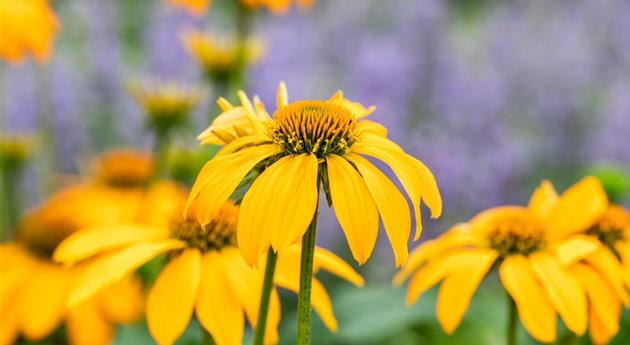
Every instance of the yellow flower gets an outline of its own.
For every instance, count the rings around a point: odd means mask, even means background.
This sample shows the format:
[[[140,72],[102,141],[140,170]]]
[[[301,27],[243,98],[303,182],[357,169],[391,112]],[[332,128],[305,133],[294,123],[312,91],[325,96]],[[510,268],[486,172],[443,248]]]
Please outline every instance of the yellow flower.
[[[34,141],[32,137],[24,135],[3,135],[0,138],[0,168],[10,170],[18,168],[24,164],[31,154],[34,146]]]
[[[606,207],[606,197],[595,178],[589,177],[574,185],[558,197],[552,185],[545,180],[534,192],[527,208],[516,206],[497,207],[485,211],[474,217],[470,222],[458,225],[437,239],[424,243],[411,254],[408,264],[395,278],[394,282],[399,284],[412,275],[406,300],[412,304],[427,290],[441,281],[436,310],[438,321],[446,333],[451,334],[459,325],[473,294],[482,280],[496,262],[499,267],[499,276],[502,284],[516,304],[520,318],[526,330],[536,339],[543,342],[552,342],[556,337],[556,312],[572,332],[581,335],[587,330],[587,299],[578,280],[565,265],[582,259],[595,249],[592,243],[574,235],[588,228]]]
[[[184,125],[190,114],[190,113],[199,102],[201,97],[201,92],[196,88],[182,86],[173,81],[167,82],[160,82],[150,85],[142,85],[138,83],[132,83],[129,88],[130,92],[147,117],[148,125],[160,131],[165,131],[170,128]]]
[[[252,10],[257,9],[261,7],[265,7],[275,14],[282,14],[286,12],[294,1],[300,9],[310,9],[314,4],[315,0],[240,0],[240,4]],[[211,0],[168,0],[168,2],[171,6],[186,9],[192,16],[201,17],[206,13],[211,4]]]
[[[2,279],[0,286],[0,323],[2,327],[0,334],[0,344],[13,344],[19,334],[31,341],[40,340],[54,332],[64,322],[70,344],[75,345],[109,344],[114,336],[116,324],[135,322],[141,315],[143,303],[141,281],[128,275],[113,285],[72,308],[66,308],[68,294],[84,268],[80,266],[72,268],[54,263],[51,259],[51,255],[58,243],[86,222],[96,224],[111,221],[107,212],[91,212],[91,208],[105,205],[83,204],[94,200],[83,198],[79,200],[70,196],[76,196],[76,189],[70,189],[57,194],[29,214],[19,226],[16,240],[0,246],[0,275]]]
[[[421,199],[430,207],[433,217],[440,216],[442,208],[441,198],[433,175],[423,163],[407,154],[395,143],[387,139],[385,127],[363,118],[375,110],[344,99],[341,90],[328,100],[312,100],[289,103],[285,85],[281,83],[277,93],[278,107],[272,119],[256,96],[253,105],[243,91],[238,93],[242,106],[234,107],[222,98],[219,103],[224,111],[199,137],[202,143],[227,143],[216,156],[206,164],[199,174],[191,192],[188,203],[197,202],[201,209],[197,213],[198,221],[203,224],[210,220],[248,174],[261,172],[244,196],[237,231],[238,245],[248,263],[253,266],[270,245],[278,252],[300,240],[314,215],[318,199],[318,184],[320,179],[345,234],[354,257],[361,265],[370,257],[377,237],[380,213],[398,265],[406,261],[408,253],[407,243],[411,230],[411,217],[406,199],[391,180],[363,156],[368,156],[382,161],[394,171],[411,200],[416,222],[415,240],[419,238],[421,231],[420,204]]]
[[[51,54],[53,41],[55,35],[59,28],[59,23],[47,0],[12,0],[10,1],[3,1],[0,7],[0,26],[2,27],[0,41],[0,57],[9,62],[17,62],[22,61],[27,54],[31,54],[38,62],[43,63],[49,60]]]
[[[171,253],[169,262],[160,273],[148,296],[147,305],[147,319],[150,333],[159,345],[172,344],[184,332],[194,311],[202,326],[211,334],[218,345],[241,344],[245,317],[254,328],[256,323],[264,271],[247,265],[235,246],[235,233],[239,207],[228,201],[219,210],[208,224],[202,227],[194,220],[184,220],[172,224],[168,227],[145,227],[135,224],[105,227],[96,227],[76,233],[61,244],[55,254],[55,259],[67,263],[77,262],[100,254],[87,269],[70,298],[71,305],[79,303],[159,255],[165,253]],[[299,284],[299,265],[300,247],[295,244],[279,254],[274,282],[277,286],[297,292]],[[363,279],[347,264],[326,250],[317,248],[314,261],[316,269],[324,269],[357,285],[363,285]],[[337,326],[332,310],[331,301],[322,284],[314,277],[312,305],[329,329],[335,330]],[[272,293],[265,344],[276,343],[278,338],[277,327],[280,317],[280,308],[278,295],[275,288]]]
[[[245,65],[253,65],[260,59],[263,54],[264,47],[261,41],[254,39],[250,39],[244,42],[244,47],[240,47],[240,45],[236,38],[232,36],[214,36],[210,34],[201,32],[195,29],[189,29],[182,34],[182,40],[186,49],[189,53],[197,62],[206,76],[214,79],[225,80],[234,72],[234,69],[239,68],[239,61],[240,49],[244,49],[245,59]]]

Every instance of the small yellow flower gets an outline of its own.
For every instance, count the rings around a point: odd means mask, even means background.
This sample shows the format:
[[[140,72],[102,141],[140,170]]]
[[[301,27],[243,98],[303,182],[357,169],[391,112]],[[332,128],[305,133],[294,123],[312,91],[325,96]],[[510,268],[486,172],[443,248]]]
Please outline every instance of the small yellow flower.
[[[159,131],[165,131],[171,128],[185,124],[191,112],[199,103],[201,96],[201,91],[193,87],[188,87],[182,86],[173,81],[167,82],[160,82],[150,85],[143,85],[136,83],[132,83],[129,88],[132,95],[147,117],[149,126]]]
[[[201,17],[207,12],[209,7],[211,3],[211,0],[166,0],[170,5],[177,8],[181,8],[187,11],[191,15],[197,17]]]
[[[10,170],[18,168],[23,165],[26,160],[27,160],[33,151],[34,141],[31,136],[23,135],[3,135],[0,138],[0,168]]]
[[[148,296],[147,305],[147,319],[150,333],[159,345],[174,343],[185,330],[194,311],[202,326],[211,334],[218,345],[241,345],[245,317],[254,328],[256,323],[264,271],[247,265],[235,246],[236,238],[235,234],[239,207],[228,201],[204,227],[192,219],[181,220],[166,227],[149,227],[132,224],[86,229],[70,237],[60,245],[55,254],[55,260],[67,263],[78,262],[100,254],[88,267],[70,298],[71,305],[78,304],[160,254],[169,253],[170,260],[159,275]],[[279,253],[274,281],[277,286],[297,292],[299,284],[299,265],[300,245],[294,245]],[[348,264],[324,249],[316,248],[314,268],[326,270],[357,285],[363,285],[363,280]],[[312,305],[329,329],[335,330],[337,326],[329,296],[321,283],[314,277]],[[275,287],[271,299],[265,343],[276,343],[278,338],[277,328],[280,317],[280,303]],[[260,260],[264,268],[264,256]]]
[[[19,226],[16,240],[0,246],[2,284],[0,284],[0,323],[2,327],[0,334],[0,344],[12,344],[19,335],[31,341],[41,340],[55,331],[64,322],[70,344],[74,345],[109,344],[113,338],[116,324],[135,322],[141,315],[143,303],[141,281],[128,275],[113,285],[72,308],[65,308],[69,292],[83,270],[82,266],[70,268],[53,262],[51,256],[57,244],[87,221],[94,224],[110,220],[104,212],[100,218],[94,213],[86,214],[91,207],[82,203],[91,200],[79,200],[68,198],[70,191],[65,191],[54,196],[29,214]]]
[[[437,303],[437,318],[446,333],[451,334],[459,325],[473,294],[494,263],[498,263],[501,283],[516,304],[520,318],[526,330],[536,339],[543,342],[555,341],[557,312],[570,330],[579,335],[585,334],[587,324],[587,299],[578,279],[567,266],[594,252],[595,246],[575,234],[588,228],[599,216],[606,206],[606,198],[597,179],[589,177],[572,186],[559,197],[550,183],[545,181],[534,192],[527,207],[507,206],[489,209],[474,217],[470,222],[458,225],[437,239],[424,243],[411,254],[407,266],[393,279],[398,285],[411,276],[407,298],[407,303],[412,303],[431,287],[441,282]]]
[[[288,9],[294,1],[301,10],[310,9],[314,4],[315,0],[240,0],[240,4],[251,10],[257,9],[261,7],[265,7],[274,14],[284,14]],[[168,0],[168,2],[171,6],[185,9],[191,16],[199,17],[203,16],[208,10],[211,4],[212,0]]]
[[[2,27],[0,41],[0,57],[9,62],[19,62],[23,60],[27,54],[32,55],[39,63],[43,63],[49,60],[52,50],[53,40],[56,33],[59,29],[59,23],[47,0],[12,0],[10,1],[3,1],[0,7],[0,26]]]
[[[439,217],[442,209],[441,199],[434,176],[423,163],[407,154],[398,145],[386,138],[386,130],[382,125],[363,119],[374,110],[345,99],[340,91],[327,100],[311,100],[289,103],[285,85],[281,82],[277,97],[278,105],[272,118],[256,96],[252,103],[243,92],[239,92],[241,106],[235,107],[222,98],[218,102],[224,112],[198,137],[202,143],[226,144],[217,155],[204,166],[192,189],[188,204],[195,202],[201,209],[196,213],[200,224],[210,220],[248,174],[260,173],[244,196],[237,231],[238,245],[247,262],[253,265],[270,246],[278,252],[300,240],[314,215],[318,200],[318,186],[320,179],[345,234],[354,257],[361,265],[370,257],[377,237],[380,215],[394,252],[396,264],[401,265],[406,261],[408,253],[407,243],[411,232],[411,217],[406,199],[391,180],[363,156],[375,158],[390,166],[401,182],[411,201],[416,223],[415,239],[419,238],[421,231],[420,204],[421,199],[430,207],[433,217]]]
[[[240,47],[240,44],[236,38],[232,36],[214,36],[208,33],[203,33],[194,29],[189,29],[183,33],[182,38],[185,47],[189,53],[197,62],[206,76],[213,79],[222,80],[226,80],[239,66],[239,50],[244,48],[245,60],[245,65],[253,65],[260,59],[263,54],[263,45],[261,41],[254,39],[250,39],[244,42],[244,47]]]

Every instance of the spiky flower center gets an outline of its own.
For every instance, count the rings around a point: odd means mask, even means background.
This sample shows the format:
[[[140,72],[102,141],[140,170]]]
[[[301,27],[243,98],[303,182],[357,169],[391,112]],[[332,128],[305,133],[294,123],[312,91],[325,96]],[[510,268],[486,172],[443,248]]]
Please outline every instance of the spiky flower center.
[[[232,246],[236,245],[236,228],[238,217],[238,207],[230,203],[223,206],[215,218],[208,224],[203,226],[194,220],[183,220],[176,223],[171,227],[171,232],[173,237],[182,241],[186,242],[189,247],[198,249],[202,252],[206,252],[212,250],[218,250],[227,246]]]
[[[498,251],[504,257],[511,255],[528,255],[540,249],[544,244],[544,231],[538,224],[520,219],[512,219],[499,222],[495,225],[494,229],[489,232],[488,237],[491,247]]]
[[[616,243],[620,241],[625,241],[630,239],[626,238],[626,233],[630,228],[630,217],[626,212],[626,211],[620,208],[612,208],[606,212],[595,225],[590,228],[587,233],[598,238],[600,242],[611,248],[614,252]]]
[[[330,154],[342,155],[348,152],[349,148],[356,140],[356,120],[350,110],[340,105],[324,101],[299,101],[290,104],[276,111],[270,130],[270,134],[274,141],[283,148],[287,154],[294,154],[311,153],[320,158]]]

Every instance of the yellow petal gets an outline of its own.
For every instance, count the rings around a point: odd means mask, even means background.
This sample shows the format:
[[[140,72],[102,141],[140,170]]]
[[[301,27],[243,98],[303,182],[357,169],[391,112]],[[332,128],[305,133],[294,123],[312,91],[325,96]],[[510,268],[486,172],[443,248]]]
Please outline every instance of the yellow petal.
[[[249,265],[256,265],[261,254],[266,251],[270,243],[277,252],[298,240],[307,229],[313,217],[317,204],[318,193],[317,186],[318,165],[317,158],[313,155],[287,156],[282,158],[267,168],[254,182],[244,197],[240,210],[237,234],[238,246]]]
[[[144,300],[142,281],[137,277],[133,275],[129,275],[117,283],[104,290],[98,297],[101,310],[105,318],[112,323],[117,324],[123,324],[135,322],[142,316]]]
[[[199,287],[198,299],[195,310],[198,318],[203,327],[211,334],[217,345],[238,345],[242,344],[242,340],[244,327],[244,319],[243,310],[234,292],[230,287],[228,279],[225,273],[231,267],[225,267],[224,262],[217,251],[211,251],[204,254],[201,269],[201,279]]]
[[[119,225],[95,226],[76,232],[65,239],[56,249],[54,255],[54,260],[59,262],[70,263],[76,262],[97,254],[136,242],[152,240],[166,237],[167,233],[154,228],[132,224],[121,224]]]
[[[365,182],[352,165],[342,157],[335,155],[329,155],[326,159],[332,206],[339,222],[344,232],[353,256],[360,264],[365,263],[371,254],[376,241],[379,223],[378,216],[378,210]]]
[[[406,199],[390,179],[366,159],[358,155],[350,154],[346,157],[354,163],[359,172],[362,176],[369,191],[374,200],[379,211],[389,240],[391,244],[395,256],[396,266],[400,267],[406,262],[408,255],[408,243],[411,230],[411,217]]]
[[[376,110],[376,106],[370,106],[368,109],[361,104],[357,102],[353,102],[343,97],[343,92],[339,89],[328,101],[332,103],[340,105],[345,107],[351,111],[355,118],[360,119],[365,117],[371,114]]]
[[[405,266],[394,276],[393,283],[398,286],[402,284],[405,280],[421,266],[438,255],[457,247],[464,247],[478,244],[483,240],[471,233],[468,224],[463,223],[456,225],[445,234],[436,239],[427,241],[423,243],[412,252]]]
[[[518,309],[519,316],[524,327],[530,335],[537,340],[546,343],[554,342],[556,338],[556,315],[550,301],[542,287],[538,282],[526,257],[519,255],[507,257],[499,268],[499,275],[502,284],[514,301]]]
[[[89,298],[102,289],[118,281],[123,277],[160,254],[183,246],[183,243],[178,241],[166,241],[154,243],[139,243],[119,251],[97,259],[86,268],[79,278],[71,293],[68,303],[69,306],[75,306]]]
[[[15,344],[18,336],[17,314],[13,307],[17,303],[11,303],[11,308],[6,309],[0,312],[0,323],[2,327],[0,331],[0,345],[8,345]]]
[[[621,303],[616,294],[605,277],[589,266],[584,264],[576,264],[571,267],[573,274],[580,282],[589,299],[591,312],[591,323],[595,317],[598,321],[595,321],[600,323],[606,334],[616,334],[619,329],[619,321],[621,314]]]
[[[600,248],[600,249],[589,255],[583,260],[589,264],[601,274],[605,278],[607,283],[610,285],[617,296],[625,304],[630,303],[630,297],[625,287],[623,267],[613,253],[606,248]]]
[[[324,286],[318,280],[314,278],[312,281],[311,300],[311,304],[314,310],[322,320],[325,326],[330,330],[334,332],[338,329],[337,321],[334,315],[332,307],[332,303],[328,294]]]
[[[477,250],[473,249],[464,249],[447,253],[440,259],[436,259],[431,261],[414,273],[410,281],[406,298],[406,302],[408,305],[412,304],[425,292],[444,278],[447,274],[464,265],[469,261],[471,257],[477,257]]]
[[[586,235],[574,235],[556,244],[555,249],[558,258],[563,265],[568,265],[576,262],[588,255],[596,251],[601,246],[598,240]]]
[[[32,271],[33,276],[19,296],[18,307],[18,327],[24,337],[30,340],[38,340],[48,335],[56,329],[65,313],[65,303],[69,289],[72,283],[72,274],[66,269],[49,264],[42,264]]]
[[[214,158],[207,163],[202,169],[197,178],[192,188],[186,207],[185,215],[194,202],[198,207],[196,217],[202,225],[209,223],[230,196],[246,175],[250,172],[253,167],[263,160],[278,153],[280,149],[275,145],[263,145],[246,148],[234,153]]]
[[[280,81],[277,91],[277,108],[280,109],[288,105],[288,93],[286,85],[284,81]]]
[[[114,334],[114,326],[106,321],[102,316],[97,306],[91,300],[72,309],[68,314],[66,321],[66,326],[69,340],[72,345],[105,345],[110,344]]]
[[[147,322],[149,330],[158,345],[169,345],[174,343],[185,330],[190,320],[197,297],[201,271],[201,253],[196,249],[186,249],[183,253],[171,260],[161,272],[149,293],[147,301]]]
[[[533,193],[529,201],[528,207],[531,212],[536,216],[541,219],[542,219],[548,214],[558,201],[558,195],[553,186],[551,182],[544,180],[540,185]]]
[[[420,213],[420,203],[421,197],[430,209],[432,218],[436,218],[440,216],[442,211],[442,203],[440,194],[435,179],[429,169],[419,161],[403,152],[396,144],[384,138],[374,135],[368,135],[365,133],[361,140],[356,143],[352,146],[352,151],[370,156],[380,160],[387,164],[394,172],[400,181],[411,200],[414,211],[414,215],[416,222],[416,231],[414,236],[414,240],[419,239],[422,228]]]
[[[565,324],[570,330],[578,335],[582,335],[585,333],[587,324],[587,311],[586,298],[584,292],[576,279],[571,275],[567,271],[554,256],[541,252],[530,255],[530,261],[534,273],[543,286],[554,307],[561,317]]]
[[[212,122],[210,126],[197,136],[197,139],[203,144],[223,145],[228,143],[232,140],[226,140],[225,135],[233,137],[237,136],[234,128],[238,127],[240,128],[244,128],[249,132],[254,132],[251,128],[251,123],[244,108],[239,106],[240,107],[232,107],[229,109],[225,110]]]
[[[388,132],[386,128],[387,127],[385,127],[379,123],[373,121],[367,120],[363,120],[357,123],[357,129],[356,127],[357,133],[359,133],[366,132],[383,137],[387,137]]]
[[[617,333],[618,329],[615,331],[608,330],[593,308],[589,312],[590,317],[589,324],[589,331],[592,343],[598,345],[604,345],[609,343]]]
[[[360,274],[355,271],[352,267],[340,258],[327,250],[316,246],[314,256],[314,272],[315,272],[321,269],[325,270],[357,286],[364,286],[364,281]]]
[[[470,299],[498,256],[496,252],[492,250],[477,250],[470,253],[466,261],[462,265],[450,270],[440,287],[437,301],[436,310],[437,318],[443,330],[448,334],[452,334],[459,325],[470,303]]]
[[[607,197],[600,182],[594,177],[586,177],[565,191],[560,197],[557,203],[549,213],[546,221],[549,231],[557,238],[561,238],[568,235],[588,229],[606,210],[608,206],[608,202]]]
[[[257,145],[263,143],[268,143],[272,140],[265,134],[253,134],[238,138],[232,141],[228,144],[223,147],[215,156],[222,156],[233,153],[243,148],[248,146]]]

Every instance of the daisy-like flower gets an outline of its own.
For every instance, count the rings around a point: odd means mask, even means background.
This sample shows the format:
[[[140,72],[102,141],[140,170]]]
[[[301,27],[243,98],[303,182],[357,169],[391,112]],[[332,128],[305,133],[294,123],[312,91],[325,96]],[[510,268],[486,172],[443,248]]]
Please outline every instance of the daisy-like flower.
[[[70,305],[78,304],[136,269],[158,255],[168,253],[169,261],[159,275],[148,296],[147,305],[147,319],[150,333],[159,345],[174,343],[184,331],[194,311],[204,329],[210,333],[218,345],[241,345],[245,318],[255,328],[264,271],[248,267],[236,247],[236,224],[240,207],[228,201],[222,205],[211,221],[203,227],[193,219],[180,220],[167,227],[145,227],[135,224],[91,228],[80,231],[63,242],[55,253],[55,259],[67,263],[73,263],[97,256],[87,268],[70,297]],[[275,285],[297,292],[299,284],[299,245],[294,245],[278,255]],[[350,266],[328,251],[318,248],[315,255],[315,268],[326,270],[357,285],[363,285],[363,280]],[[313,277],[313,307],[329,329],[335,330],[337,326],[329,296],[321,283]],[[272,344],[278,341],[277,325],[280,319],[280,306],[277,292],[274,287],[271,298],[265,343]]]
[[[261,41],[254,39],[247,40],[242,48],[236,37],[226,35],[218,36],[207,33],[203,33],[195,29],[188,29],[182,35],[182,41],[189,54],[193,57],[201,68],[204,74],[209,78],[222,81],[226,81],[234,73],[235,69],[239,68],[241,49],[243,49],[245,63],[247,66],[255,64],[259,60],[263,54],[264,48]]]
[[[261,172],[243,198],[237,233],[238,245],[246,261],[251,265],[256,264],[259,256],[272,246],[275,251],[281,251],[300,240],[314,216],[318,201],[318,187],[320,180],[345,234],[354,258],[362,265],[369,257],[374,247],[378,231],[380,214],[398,266],[406,261],[408,253],[407,245],[411,230],[411,217],[406,199],[391,180],[365,157],[371,157],[382,161],[393,169],[411,200],[416,222],[415,240],[419,238],[421,231],[420,204],[421,199],[430,207],[433,217],[438,217],[442,209],[441,199],[434,176],[423,163],[407,154],[395,143],[386,138],[386,128],[364,118],[374,111],[374,107],[367,108],[345,99],[340,91],[327,100],[308,100],[289,103],[285,86],[282,82],[278,90],[278,105],[272,118],[256,96],[252,104],[243,91],[239,92],[241,106],[235,107],[222,98],[218,102],[224,112],[199,137],[202,143],[227,143],[218,154],[204,166],[194,185],[188,203],[199,204],[198,221],[203,224],[210,220],[248,174]]]
[[[545,180],[534,192],[527,207],[511,206],[497,207],[482,212],[467,223],[457,225],[439,238],[426,242],[412,253],[408,263],[393,280],[398,285],[411,276],[406,302],[412,304],[428,289],[441,282],[436,309],[438,321],[445,332],[451,334],[458,327],[476,289],[493,265],[498,264],[501,283],[516,305],[522,324],[532,337],[543,342],[553,342],[556,337],[556,315],[559,314],[567,327],[578,335],[584,334],[587,326],[587,299],[579,281],[562,262],[577,262],[593,251],[595,247],[589,242],[573,235],[588,228],[606,207],[606,197],[595,178],[589,177],[574,185],[558,197],[552,185]]]
[[[51,259],[51,255],[58,243],[81,226],[110,222],[117,213],[104,211],[114,209],[108,204],[114,200],[95,202],[102,199],[80,198],[73,198],[78,194],[74,188],[57,194],[26,216],[19,226],[16,240],[0,245],[0,275],[2,279],[0,286],[0,323],[2,327],[0,334],[0,344],[14,344],[19,335],[30,341],[41,340],[54,332],[60,325],[64,324],[70,345],[109,344],[113,338],[116,324],[135,322],[141,315],[143,305],[141,280],[128,275],[115,284],[77,305],[72,308],[65,308],[69,291],[84,268],[80,266],[71,268],[54,263]],[[101,212],[94,212],[92,208],[102,208]]]
[[[297,4],[298,8],[303,10],[310,9],[314,4],[316,0],[240,0],[240,4],[251,10],[257,9],[261,7],[265,7],[274,14],[281,14],[285,13],[293,3]],[[184,9],[191,15],[197,17],[203,16],[208,10],[211,4],[211,0],[168,0],[168,3],[172,6]]]
[[[55,14],[50,7],[48,0],[13,0],[11,1],[3,1],[0,7],[0,26],[2,27],[0,41],[0,57],[9,62],[20,62],[28,55],[32,55],[38,63],[43,63],[49,60],[51,54],[54,37],[59,28],[59,24]]]
[[[131,83],[129,89],[131,94],[147,116],[147,122],[150,127],[161,133],[165,133],[172,128],[184,125],[189,117],[190,113],[199,102],[201,97],[201,92],[197,88],[184,86],[180,85],[174,81],[160,82],[148,85],[144,85],[137,83]]]
[[[25,161],[29,158],[32,152],[34,144],[34,138],[27,135],[7,135],[3,134],[0,139],[0,168],[5,169],[8,171],[17,169],[23,165]]]

